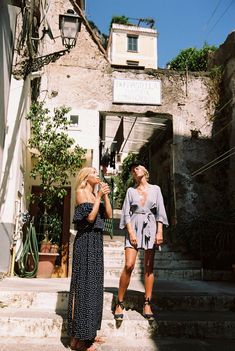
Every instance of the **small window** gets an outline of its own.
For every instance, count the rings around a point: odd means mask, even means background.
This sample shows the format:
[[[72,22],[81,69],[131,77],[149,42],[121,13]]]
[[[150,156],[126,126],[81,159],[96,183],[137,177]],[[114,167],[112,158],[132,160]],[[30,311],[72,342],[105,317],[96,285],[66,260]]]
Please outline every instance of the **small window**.
[[[139,65],[139,61],[128,60],[126,61],[127,65],[132,66],[138,66]]]
[[[70,115],[70,118],[71,126],[78,126],[79,124],[79,116],[77,115]]]
[[[132,51],[137,52],[138,50],[138,36],[134,36],[128,35],[127,38],[127,45],[128,51]]]

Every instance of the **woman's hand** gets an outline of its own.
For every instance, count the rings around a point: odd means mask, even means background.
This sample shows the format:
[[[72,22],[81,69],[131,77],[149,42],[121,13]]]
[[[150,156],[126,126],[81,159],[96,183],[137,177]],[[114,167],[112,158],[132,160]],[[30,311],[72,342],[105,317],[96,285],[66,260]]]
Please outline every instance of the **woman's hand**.
[[[131,244],[134,248],[137,248],[138,243],[137,242],[137,238],[135,234],[129,234],[129,240]]]
[[[163,244],[163,232],[162,231],[158,231],[156,234],[155,241],[155,245],[159,245],[158,246]]]
[[[102,182],[101,181],[100,186],[98,193],[101,198],[105,195],[108,195],[110,193],[110,189],[107,183]]]

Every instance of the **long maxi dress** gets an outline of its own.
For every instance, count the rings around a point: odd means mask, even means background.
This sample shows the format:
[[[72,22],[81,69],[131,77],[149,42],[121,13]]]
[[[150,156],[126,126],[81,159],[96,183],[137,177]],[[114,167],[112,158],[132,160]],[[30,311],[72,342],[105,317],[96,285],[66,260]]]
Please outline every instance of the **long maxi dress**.
[[[143,206],[141,204],[141,200],[140,195],[135,187],[128,188],[122,209],[122,213],[120,223],[120,229],[124,229],[128,223],[131,223],[134,230],[136,234],[137,240],[137,249],[151,249],[155,248],[155,243],[154,245],[157,229],[157,222],[161,222],[166,225],[168,225],[168,221],[166,213],[163,199],[160,187],[156,185],[149,184],[148,192],[146,200]],[[131,248],[132,246],[129,240],[128,234],[126,231],[125,244],[125,248]]]
[[[103,252],[103,237],[104,215],[104,205],[101,203],[96,219],[93,223],[89,223],[86,219],[89,214],[92,210],[94,204],[86,202],[76,206],[75,209],[73,220],[77,230],[73,248],[73,261],[71,281],[69,297],[68,312],[68,335],[76,338],[80,340],[93,340],[101,326],[103,303],[103,283],[104,275]]]

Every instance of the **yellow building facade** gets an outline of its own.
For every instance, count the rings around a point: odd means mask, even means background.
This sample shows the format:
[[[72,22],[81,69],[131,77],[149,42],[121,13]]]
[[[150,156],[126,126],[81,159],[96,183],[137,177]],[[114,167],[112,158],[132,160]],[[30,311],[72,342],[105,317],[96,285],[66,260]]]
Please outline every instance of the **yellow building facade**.
[[[111,63],[117,65],[139,66],[147,68],[151,68],[158,69],[157,60],[157,33],[156,29],[141,27],[134,25],[126,25],[113,23],[111,28],[109,40],[107,48],[108,56]]]

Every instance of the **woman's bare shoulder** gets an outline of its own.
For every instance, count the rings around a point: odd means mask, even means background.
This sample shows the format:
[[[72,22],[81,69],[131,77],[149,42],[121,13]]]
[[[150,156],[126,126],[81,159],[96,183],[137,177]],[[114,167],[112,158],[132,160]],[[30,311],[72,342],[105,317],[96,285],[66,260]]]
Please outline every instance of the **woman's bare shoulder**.
[[[76,194],[76,204],[80,204],[86,202],[86,193],[84,189],[77,189]]]

